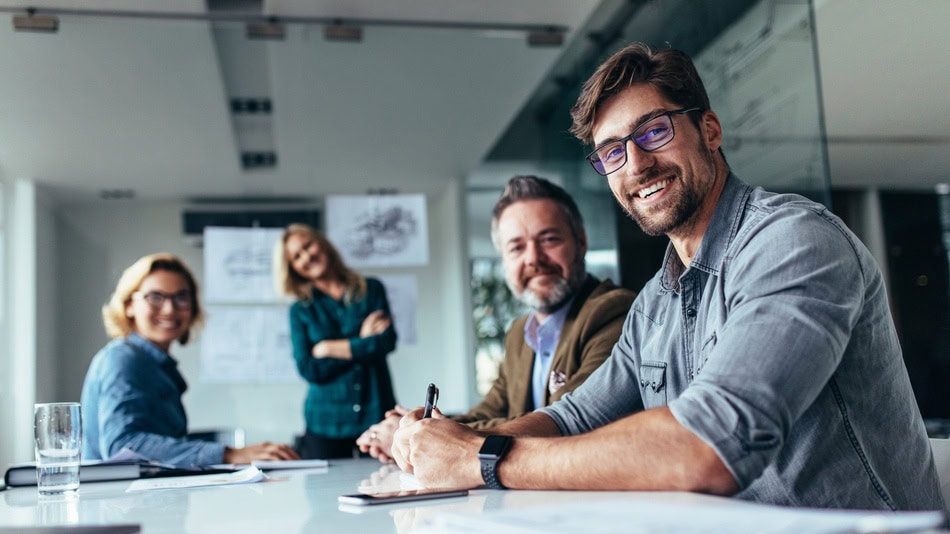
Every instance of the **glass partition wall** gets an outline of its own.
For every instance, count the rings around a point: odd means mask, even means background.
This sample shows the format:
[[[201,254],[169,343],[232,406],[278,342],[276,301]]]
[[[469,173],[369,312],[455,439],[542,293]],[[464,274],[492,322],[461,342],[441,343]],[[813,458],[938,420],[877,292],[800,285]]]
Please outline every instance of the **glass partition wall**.
[[[746,182],[776,191],[801,193],[817,201],[831,203],[812,8],[809,1],[751,1],[693,2],[684,0],[664,2],[604,2],[575,41],[566,45],[562,58],[495,146],[483,166],[468,179],[468,203],[474,318],[477,344],[475,362],[479,394],[487,392],[503,354],[503,337],[509,323],[526,310],[515,301],[505,286],[499,258],[488,239],[490,212],[507,179],[516,174],[537,174],[558,182],[573,195],[583,214],[589,239],[588,270],[599,277],[607,277],[636,291],[657,271],[668,241],[665,237],[648,237],[617,207],[605,179],[596,173],[583,158],[588,150],[567,133],[571,123],[569,112],[579,93],[580,86],[606,57],[633,40],[680,49],[692,55],[708,90],[712,107],[722,121],[724,133],[723,151],[734,173]]]

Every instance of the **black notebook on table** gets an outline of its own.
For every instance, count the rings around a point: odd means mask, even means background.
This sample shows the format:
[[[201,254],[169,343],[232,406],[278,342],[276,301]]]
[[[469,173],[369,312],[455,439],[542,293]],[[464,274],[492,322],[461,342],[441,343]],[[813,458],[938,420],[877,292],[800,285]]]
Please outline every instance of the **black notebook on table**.
[[[145,462],[131,461],[85,461],[80,463],[80,483],[129,480],[144,478],[224,473],[230,473],[235,469],[215,468],[177,468]],[[8,487],[33,486],[37,485],[36,474],[36,468],[34,462],[11,467],[5,472],[4,481]]]

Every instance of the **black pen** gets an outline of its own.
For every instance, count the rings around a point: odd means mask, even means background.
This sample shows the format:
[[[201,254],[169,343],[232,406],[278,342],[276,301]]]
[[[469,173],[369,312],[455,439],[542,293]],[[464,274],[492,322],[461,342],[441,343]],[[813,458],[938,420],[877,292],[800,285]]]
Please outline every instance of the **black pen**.
[[[430,383],[427,388],[424,409],[423,418],[430,418],[432,413],[433,408],[435,408],[437,404],[439,395],[439,389],[434,383]]]

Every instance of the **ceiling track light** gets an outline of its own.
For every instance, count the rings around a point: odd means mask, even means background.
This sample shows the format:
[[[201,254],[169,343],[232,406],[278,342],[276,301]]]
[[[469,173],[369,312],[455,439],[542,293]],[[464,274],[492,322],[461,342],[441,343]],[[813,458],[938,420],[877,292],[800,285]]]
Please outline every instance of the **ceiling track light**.
[[[362,42],[363,29],[362,26],[354,24],[345,24],[340,21],[337,21],[324,27],[324,38],[328,41],[353,42]]]
[[[46,33],[57,33],[59,21],[56,16],[50,15],[36,14],[36,9],[30,8],[24,15],[14,15],[12,19],[14,29],[17,31],[26,31]]]
[[[0,13],[12,13],[14,28],[18,30],[53,32],[57,31],[60,16],[77,17],[120,18],[177,21],[190,20],[214,23],[236,22],[245,24],[248,38],[257,39],[281,40],[285,38],[287,25],[323,25],[326,40],[358,42],[362,40],[364,28],[376,27],[478,31],[523,32],[527,35],[527,45],[534,47],[555,47],[563,45],[568,27],[562,25],[436,20],[382,19],[328,17],[284,16],[262,16],[258,14],[237,12],[196,12],[99,9],[84,9],[57,7],[29,8],[15,7],[0,6]]]
[[[265,22],[251,22],[246,25],[246,35],[248,39],[271,40],[285,40],[285,25],[275,18],[271,18]]]
[[[563,45],[564,39],[564,32],[557,30],[546,30],[542,31],[532,31],[527,34],[527,44],[531,47],[559,47]]]

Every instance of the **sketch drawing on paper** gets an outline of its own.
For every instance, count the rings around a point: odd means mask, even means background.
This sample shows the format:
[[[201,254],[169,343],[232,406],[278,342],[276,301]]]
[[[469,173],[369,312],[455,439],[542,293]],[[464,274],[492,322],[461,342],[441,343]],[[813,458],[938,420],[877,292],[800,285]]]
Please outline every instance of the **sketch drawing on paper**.
[[[398,205],[394,205],[380,209],[373,209],[357,214],[354,220],[355,226],[350,229],[343,244],[349,254],[356,258],[365,259],[375,256],[390,256],[398,254],[404,251],[415,237],[418,231],[418,223],[413,212]]]
[[[425,196],[420,194],[401,195],[370,195],[362,196],[330,195],[326,199],[327,236],[339,249],[346,264],[355,268],[378,266],[397,266],[426,265],[429,260],[427,237],[427,221]]]
[[[271,251],[263,248],[254,248],[250,246],[242,246],[244,247],[229,251],[223,262],[224,270],[231,276],[239,276],[243,277],[254,276],[269,276],[271,271]]]

